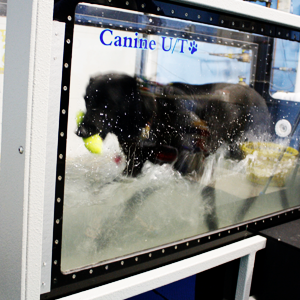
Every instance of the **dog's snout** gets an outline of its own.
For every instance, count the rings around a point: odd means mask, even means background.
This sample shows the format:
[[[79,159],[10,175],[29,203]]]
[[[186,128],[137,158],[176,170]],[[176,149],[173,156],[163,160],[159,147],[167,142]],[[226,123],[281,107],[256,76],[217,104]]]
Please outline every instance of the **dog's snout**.
[[[89,135],[89,131],[85,126],[84,127],[82,123],[77,129],[76,134],[80,137],[85,138],[89,136],[90,134]]]
[[[85,122],[85,121],[81,123],[77,129],[76,133],[79,137],[86,138],[96,134],[100,134],[98,133],[101,132],[94,124],[90,124],[89,122]]]

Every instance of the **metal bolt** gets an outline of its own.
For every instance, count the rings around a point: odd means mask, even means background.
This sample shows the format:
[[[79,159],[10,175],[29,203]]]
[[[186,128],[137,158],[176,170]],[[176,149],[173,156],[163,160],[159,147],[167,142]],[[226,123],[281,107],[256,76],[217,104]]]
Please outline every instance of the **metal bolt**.
[[[23,154],[24,150],[22,146],[20,146],[18,150],[20,154]]]
[[[71,21],[73,19],[71,18],[73,17],[69,16],[67,17],[68,21]]]

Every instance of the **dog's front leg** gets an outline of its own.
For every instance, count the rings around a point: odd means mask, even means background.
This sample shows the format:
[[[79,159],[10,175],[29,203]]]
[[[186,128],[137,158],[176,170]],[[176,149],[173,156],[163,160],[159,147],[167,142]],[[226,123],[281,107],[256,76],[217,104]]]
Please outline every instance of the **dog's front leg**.
[[[209,186],[205,186],[202,190],[201,195],[203,200],[204,206],[204,215],[205,221],[207,226],[210,231],[215,230],[219,228],[219,224],[218,219],[216,208],[216,199],[215,186],[215,182],[214,182]]]

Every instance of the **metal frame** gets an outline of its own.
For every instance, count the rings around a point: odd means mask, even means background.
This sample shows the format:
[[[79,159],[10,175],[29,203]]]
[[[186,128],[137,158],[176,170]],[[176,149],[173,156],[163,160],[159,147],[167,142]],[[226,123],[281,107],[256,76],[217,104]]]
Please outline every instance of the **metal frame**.
[[[49,96],[50,55],[53,0],[42,1],[34,0],[23,1],[9,0],[7,6],[6,47],[5,64],[3,109],[1,155],[1,189],[0,230],[1,247],[0,264],[0,281],[1,299],[38,299],[40,295],[40,281],[42,250],[43,215],[46,157],[47,120]]]
[[[111,299],[122,300],[171,283],[207,270],[236,259],[240,259],[240,263],[238,279],[235,300],[248,300],[249,296],[256,252],[266,247],[266,238],[259,236],[255,236],[250,238],[189,258],[143,273],[114,282],[106,285],[63,298],[58,298],[61,300],[107,300]]]
[[[60,99],[60,90],[62,71],[61,73],[63,57],[63,48],[65,24],[60,22],[53,22],[52,37],[51,63],[50,76],[50,86],[49,99],[50,99],[48,107],[48,121],[46,155],[46,162],[45,187],[45,196],[43,220],[44,218],[43,233],[42,266],[41,275],[41,293],[50,292],[51,283],[52,247],[53,233],[54,211],[55,183],[55,179],[57,147],[57,140],[56,138],[58,130]]]

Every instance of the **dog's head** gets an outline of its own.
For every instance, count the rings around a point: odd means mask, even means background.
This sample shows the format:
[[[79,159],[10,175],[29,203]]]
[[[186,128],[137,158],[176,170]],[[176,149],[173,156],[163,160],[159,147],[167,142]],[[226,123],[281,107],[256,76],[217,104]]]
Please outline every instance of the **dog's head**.
[[[145,125],[152,112],[151,109],[147,109],[137,87],[137,82],[135,78],[122,74],[105,74],[90,79],[84,98],[86,106],[86,112],[83,120],[77,130],[77,135],[81,137],[88,137],[98,133],[104,139],[109,132],[116,134],[120,142],[124,142],[128,139],[134,138],[140,135],[141,130]]]

